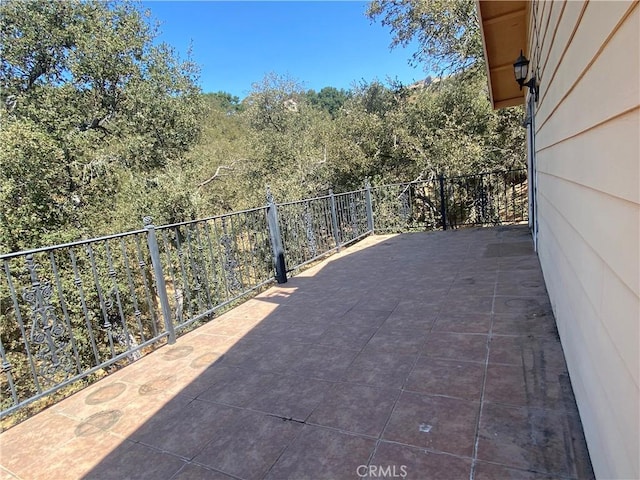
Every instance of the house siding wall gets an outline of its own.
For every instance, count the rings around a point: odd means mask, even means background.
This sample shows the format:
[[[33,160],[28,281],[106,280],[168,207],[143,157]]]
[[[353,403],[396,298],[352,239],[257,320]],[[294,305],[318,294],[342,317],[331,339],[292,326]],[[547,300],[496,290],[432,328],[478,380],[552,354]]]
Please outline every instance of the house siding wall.
[[[540,97],[535,114],[535,144],[537,168],[538,242],[539,256],[553,307],[595,472],[598,478],[640,478],[640,361],[639,354],[640,332],[640,9],[637,2],[614,1],[566,2],[534,2],[530,9],[528,49],[532,67],[540,82]]]

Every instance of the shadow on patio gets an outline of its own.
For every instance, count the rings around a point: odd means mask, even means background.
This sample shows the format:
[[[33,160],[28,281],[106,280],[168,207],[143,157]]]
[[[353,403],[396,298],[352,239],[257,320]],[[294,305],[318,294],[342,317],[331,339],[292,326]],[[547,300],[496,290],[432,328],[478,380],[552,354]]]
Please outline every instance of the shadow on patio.
[[[406,478],[411,479],[593,478],[592,470],[544,282],[526,226],[370,237],[184,336],[175,345],[161,349],[4,433],[1,437],[1,478],[294,479]]]

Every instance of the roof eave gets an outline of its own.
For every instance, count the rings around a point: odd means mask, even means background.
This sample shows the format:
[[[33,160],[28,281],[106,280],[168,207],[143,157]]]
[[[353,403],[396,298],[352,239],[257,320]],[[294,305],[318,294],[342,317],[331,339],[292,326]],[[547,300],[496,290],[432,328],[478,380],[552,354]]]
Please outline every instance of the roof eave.
[[[485,0],[476,0],[476,7],[481,35],[491,104],[495,110],[524,103],[524,94],[513,77],[513,62],[521,50],[527,52],[526,40],[528,11],[527,2],[523,0],[498,2]]]

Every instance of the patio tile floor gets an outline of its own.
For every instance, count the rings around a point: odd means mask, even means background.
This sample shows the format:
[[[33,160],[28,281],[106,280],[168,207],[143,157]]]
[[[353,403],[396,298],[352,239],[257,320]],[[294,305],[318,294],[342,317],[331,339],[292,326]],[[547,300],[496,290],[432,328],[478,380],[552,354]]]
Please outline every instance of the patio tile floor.
[[[369,237],[256,297],[104,379],[0,435],[0,479],[94,478],[99,479],[188,479],[239,480],[399,478],[414,479],[563,479],[594,478],[549,300],[528,230],[523,226]]]

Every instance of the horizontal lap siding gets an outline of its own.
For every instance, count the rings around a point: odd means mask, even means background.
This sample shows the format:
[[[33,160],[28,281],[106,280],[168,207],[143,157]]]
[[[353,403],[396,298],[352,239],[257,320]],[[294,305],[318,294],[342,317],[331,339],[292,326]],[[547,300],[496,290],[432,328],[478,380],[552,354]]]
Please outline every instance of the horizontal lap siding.
[[[548,72],[546,68],[552,47],[556,44],[556,39],[558,32],[559,21],[562,16],[567,5],[567,2],[561,1],[549,2],[552,6],[549,12],[549,16],[546,20],[546,29],[542,39],[543,43],[540,46],[540,59],[542,60],[537,72],[540,83],[545,82]]]
[[[540,220],[540,229],[544,231],[544,241],[539,243],[539,253],[542,263],[546,266],[545,279],[549,292],[556,292],[552,300],[565,355],[569,366],[571,381],[578,404],[594,468],[598,478],[636,478],[638,442],[637,436],[638,414],[638,392],[637,385],[618,351],[618,347],[606,329],[612,327],[602,320],[594,304],[603,298],[586,289],[594,285],[604,286],[610,276],[605,274],[606,267],[554,209],[550,208],[545,197],[538,200],[540,208],[548,209],[550,213]],[[588,285],[576,284],[576,279],[585,274],[595,276]],[[633,327],[626,334],[632,336],[637,327]]]
[[[540,82],[540,98],[536,113],[536,158],[538,175],[539,254],[558,325],[596,474],[601,478],[640,478],[639,453],[640,369],[638,356],[640,313],[640,139],[640,64],[640,10],[636,2],[578,2],[568,1],[544,6],[535,4],[530,11],[539,15],[529,34],[530,57]]]

